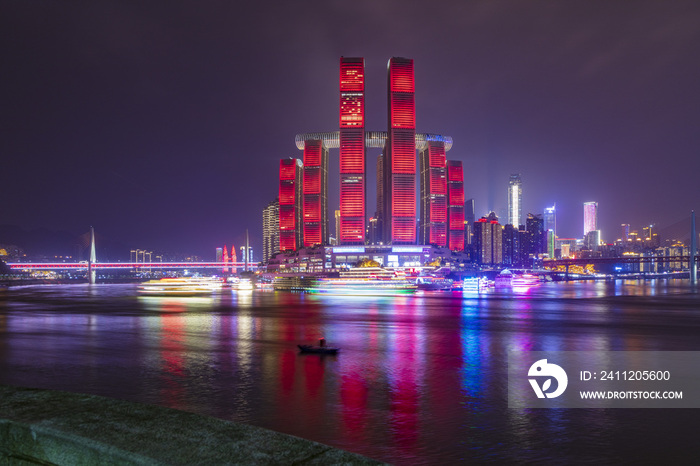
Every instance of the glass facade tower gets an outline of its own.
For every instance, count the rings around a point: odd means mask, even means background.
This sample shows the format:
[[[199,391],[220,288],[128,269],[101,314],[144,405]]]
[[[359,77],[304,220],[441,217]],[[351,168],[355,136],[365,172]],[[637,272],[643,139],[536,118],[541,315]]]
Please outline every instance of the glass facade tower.
[[[584,202],[584,226],[583,233],[584,239],[588,233],[592,231],[598,230],[597,224],[598,206],[598,202]]]
[[[384,156],[384,233],[384,240],[392,244],[414,244],[416,239],[416,168],[414,68],[412,59],[394,57],[389,60],[388,67],[388,134]]]
[[[447,174],[444,143],[437,141],[429,141],[426,148],[420,151],[419,162],[420,176],[420,194],[421,204],[419,230],[419,243],[443,247],[447,247]]]
[[[309,247],[328,244],[329,221],[328,214],[327,196],[328,186],[327,180],[328,176],[328,150],[320,139],[305,140],[303,168],[303,247]]]
[[[448,215],[448,246],[450,250],[457,252],[464,250],[465,209],[463,175],[463,167],[461,161],[453,161],[451,160],[446,162],[447,168]]]
[[[280,178],[279,191],[279,247],[280,251],[295,251],[302,246],[302,195],[303,165],[300,159],[289,158],[280,160],[279,180]]]
[[[522,215],[522,184],[520,174],[512,174],[509,179],[508,194],[507,224],[510,224],[517,227],[523,223],[521,223]]]
[[[343,244],[364,244],[365,238],[365,196],[366,190],[365,173],[364,82],[364,58],[340,58],[340,115],[339,119],[340,179],[340,221],[338,243]]]

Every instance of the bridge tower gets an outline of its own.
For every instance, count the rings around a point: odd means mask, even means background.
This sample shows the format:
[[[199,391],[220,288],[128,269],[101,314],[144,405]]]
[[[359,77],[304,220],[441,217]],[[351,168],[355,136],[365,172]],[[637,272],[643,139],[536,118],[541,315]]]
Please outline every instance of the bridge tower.
[[[696,259],[697,249],[697,234],[696,229],[695,214],[694,209],[691,213],[691,234],[690,245],[689,264],[690,280],[693,285],[697,283],[697,263]]]
[[[93,269],[93,264],[97,262],[96,259],[96,255],[95,240],[94,229],[91,225],[91,243],[90,256],[88,262],[88,278],[90,284],[96,284],[96,270]]]

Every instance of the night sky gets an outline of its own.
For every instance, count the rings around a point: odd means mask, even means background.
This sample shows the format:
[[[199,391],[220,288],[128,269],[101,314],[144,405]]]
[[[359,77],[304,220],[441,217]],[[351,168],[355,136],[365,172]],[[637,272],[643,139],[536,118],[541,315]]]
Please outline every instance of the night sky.
[[[246,227],[259,257],[262,232],[261,210],[277,195],[279,158],[301,156],[294,143],[296,133],[338,130],[338,69],[340,56],[366,57],[366,130],[387,130],[386,66],[392,55],[415,59],[417,131],[450,135],[455,143],[447,158],[464,161],[466,198],[475,198],[477,215],[504,214],[509,174],[522,174],[524,212],[542,213],[545,206],[557,203],[559,237],[582,237],[582,202],[598,201],[603,240],[614,241],[623,222],[637,229],[649,223],[672,225],[700,206],[700,1],[418,1],[392,0],[270,2],[200,1],[78,1],[0,0],[0,134],[0,224],[84,233],[92,225],[104,237],[122,242],[126,247],[200,254],[213,260],[215,246],[241,245]],[[331,150],[329,205],[333,211],[338,205],[338,151]],[[376,148],[368,151],[368,215],[374,211]]]

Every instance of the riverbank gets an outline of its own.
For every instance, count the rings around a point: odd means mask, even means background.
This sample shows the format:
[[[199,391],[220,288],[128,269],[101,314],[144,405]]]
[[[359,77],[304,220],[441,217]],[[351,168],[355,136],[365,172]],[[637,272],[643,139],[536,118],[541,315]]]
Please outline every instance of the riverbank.
[[[348,464],[381,464],[368,458],[304,439],[256,427],[162,407],[129,402],[92,395],[6,386],[0,386],[0,464],[19,463],[70,465],[83,464]]]

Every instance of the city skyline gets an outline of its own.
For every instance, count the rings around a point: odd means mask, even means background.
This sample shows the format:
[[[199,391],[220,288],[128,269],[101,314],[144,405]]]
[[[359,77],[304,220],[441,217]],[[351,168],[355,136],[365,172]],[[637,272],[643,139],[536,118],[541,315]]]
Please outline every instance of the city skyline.
[[[599,223],[605,241],[612,241],[623,223],[638,229],[647,224],[668,225],[688,216],[700,197],[695,177],[700,167],[696,129],[700,120],[697,90],[700,6],[692,2],[675,2],[661,10],[651,2],[608,2],[599,6],[525,5],[514,2],[465,5],[461,2],[445,2],[438,13],[425,13],[423,6],[385,3],[377,14],[367,15],[368,2],[342,6],[312,1],[306,9],[275,5],[272,15],[262,14],[265,4],[192,9],[176,1],[165,7],[107,2],[96,5],[10,4],[0,20],[7,70],[2,78],[5,101],[0,116],[4,129],[0,224],[83,232],[91,226],[132,248],[181,250],[210,255],[219,244],[241,244],[247,227],[255,251],[262,251],[261,210],[275,198],[280,158],[299,157],[293,136],[308,129],[338,130],[338,56],[365,57],[364,127],[386,127],[386,57],[407,56],[415,61],[416,130],[450,135],[455,140],[449,158],[463,163],[465,199],[475,199],[476,217],[505,210],[507,176],[520,172],[523,185],[523,214],[540,213],[556,202],[558,236],[578,237],[583,229],[581,205],[592,199],[600,204]],[[366,152],[366,199],[374,199],[376,184],[372,168],[380,151],[373,149]],[[329,176],[328,213],[339,208],[339,176]],[[338,173],[339,159],[329,159],[329,173]],[[441,36],[414,34],[419,30],[441,30]]]

